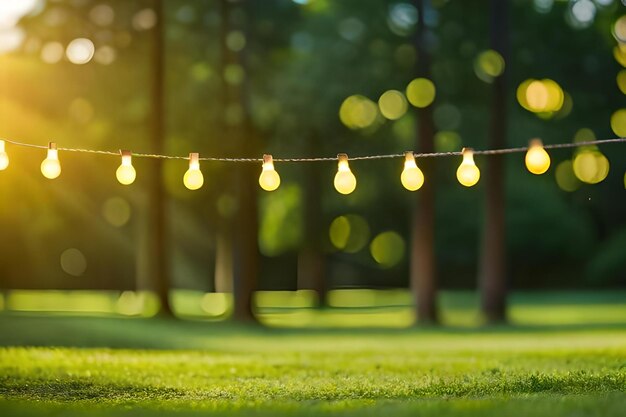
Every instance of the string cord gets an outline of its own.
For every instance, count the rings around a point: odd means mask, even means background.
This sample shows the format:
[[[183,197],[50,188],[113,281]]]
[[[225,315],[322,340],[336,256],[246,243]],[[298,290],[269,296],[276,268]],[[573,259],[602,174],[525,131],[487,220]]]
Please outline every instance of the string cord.
[[[612,138],[610,139],[603,139],[573,143],[547,144],[543,145],[543,149],[558,149],[626,142],[626,138]],[[496,155],[526,152],[529,148],[528,146],[520,147],[485,150],[474,150],[474,155]],[[276,162],[316,162],[337,161],[337,157],[300,157],[296,158],[272,158]],[[216,157],[201,157],[198,159],[202,161],[219,162],[249,162],[262,163],[264,158],[238,158]],[[96,154],[103,155],[120,156],[120,152],[78,148],[57,147],[58,151]],[[369,160],[403,158],[405,153],[397,153],[395,154],[385,154],[349,157],[350,161],[359,160]],[[133,153],[132,157],[159,159],[188,160],[189,156],[181,156],[145,153]],[[462,151],[453,151],[451,152],[432,152],[420,153],[414,152],[414,158],[425,158],[455,156],[462,156]],[[7,143],[17,146],[41,149],[48,149],[48,146],[21,142],[13,140],[0,138]]]

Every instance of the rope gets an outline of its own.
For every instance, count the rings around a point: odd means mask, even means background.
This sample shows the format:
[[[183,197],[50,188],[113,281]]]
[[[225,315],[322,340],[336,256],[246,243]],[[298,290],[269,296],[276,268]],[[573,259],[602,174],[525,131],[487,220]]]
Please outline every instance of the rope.
[[[613,138],[573,143],[549,144],[543,145],[544,149],[558,149],[626,142],[626,138]],[[474,155],[496,155],[518,153],[527,151],[528,147],[521,147],[486,150],[474,150]],[[244,163],[249,162],[262,163],[264,158],[237,158],[215,157],[202,157],[198,159],[202,161],[219,162],[240,162]],[[300,157],[296,158],[272,158],[276,162],[314,162],[337,161],[337,157]],[[86,153],[103,155],[120,156],[120,152],[78,148],[57,147],[59,151],[67,152]],[[179,156],[145,153],[133,153],[132,157],[175,160],[188,160],[189,156]],[[350,161],[359,160],[370,160],[403,158],[405,153],[397,153],[395,154],[370,155],[362,156],[350,157]],[[454,151],[452,152],[438,152],[414,153],[414,158],[427,158],[438,157],[459,156],[463,155],[461,151]],[[48,146],[25,143],[8,139],[1,139],[8,143],[17,146],[41,149],[48,149]]]

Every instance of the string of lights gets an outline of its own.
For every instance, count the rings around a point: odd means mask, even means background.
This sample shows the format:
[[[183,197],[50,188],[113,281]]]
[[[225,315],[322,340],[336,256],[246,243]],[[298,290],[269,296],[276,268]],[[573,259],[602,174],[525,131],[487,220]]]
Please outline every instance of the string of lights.
[[[183,178],[184,185],[191,190],[196,190],[202,187],[204,180],[199,161],[222,162],[262,163],[262,171],[259,178],[259,184],[265,191],[274,191],[280,186],[280,177],[274,166],[274,162],[321,162],[334,161],[338,163],[338,169],[334,179],[334,186],[340,194],[350,194],[356,189],[356,178],[349,168],[349,161],[404,158],[404,169],[401,175],[401,181],[404,187],[412,192],[418,190],[424,184],[424,175],[417,165],[416,159],[438,157],[462,156],[462,161],[456,172],[458,181],[467,188],[474,185],[480,180],[480,171],[474,161],[474,155],[499,155],[526,152],[525,161],[526,167],[531,173],[539,175],[545,173],[550,165],[550,158],[546,149],[576,148],[626,142],[626,138],[613,138],[571,143],[564,143],[544,145],[540,139],[532,139],[528,146],[485,150],[475,150],[471,148],[464,148],[460,151],[419,153],[411,151],[401,153],[358,156],[349,158],[347,154],[341,153],[334,157],[275,158],[267,154],[260,158],[200,157],[199,153],[190,153],[188,157],[171,155],[146,153],[132,153],[128,150],[110,151],[90,149],[59,147],[52,141],[46,146],[5,139],[0,139],[0,172],[9,166],[9,157],[6,151],[6,143],[16,146],[47,150],[47,156],[41,164],[41,171],[45,178],[56,179],[61,173],[61,167],[58,156],[58,151],[95,154],[121,157],[121,164],[115,173],[119,182],[124,185],[131,185],[136,180],[136,171],[132,164],[132,157],[189,161],[189,168]]]

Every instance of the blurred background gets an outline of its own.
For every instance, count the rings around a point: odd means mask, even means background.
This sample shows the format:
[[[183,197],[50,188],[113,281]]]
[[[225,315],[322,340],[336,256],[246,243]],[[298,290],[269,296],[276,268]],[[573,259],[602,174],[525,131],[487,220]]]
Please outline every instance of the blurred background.
[[[620,0],[510,0],[503,11],[486,1],[240,0],[0,0],[0,137],[44,146],[51,140],[63,147],[188,155],[259,158],[265,152],[277,158],[399,153],[428,148],[426,134],[434,151],[492,148],[493,124],[504,120],[503,147],[525,146],[536,136],[548,144],[626,137],[626,5]],[[206,184],[198,191],[188,191],[181,180],[189,164],[180,160],[157,161],[134,158],[138,181],[125,187],[114,179],[120,158],[60,151],[63,174],[52,182],[38,172],[46,151],[7,145],[11,166],[0,174],[0,309],[23,311],[70,311],[143,315],[172,310],[177,316],[225,318],[240,306],[240,319],[254,312],[268,324],[304,324],[318,306],[374,310],[367,320],[357,315],[350,325],[408,325],[413,321],[411,283],[417,225],[412,217],[424,196],[404,190],[399,180],[402,160],[353,161],[350,165],[359,182],[355,192],[345,197],[333,190],[334,162],[274,164],[282,179],[280,189],[268,193],[257,187],[261,164],[201,162]],[[529,292],[562,295],[568,305],[580,302],[582,291],[604,294],[617,305],[626,300],[626,209],[624,144],[550,151],[552,162],[549,172],[539,177],[526,171],[521,153],[505,157],[500,171],[492,170],[505,181],[500,203],[504,216],[501,250],[492,256],[503,259],[500,278],[511,302],[527,299]],[[492,227],[484,210],[489,180],[467,189],[454,178],[460,159],[451,156],[424,170],[432,194],[433,264],[445,322],[473,323],[476,318],[484,234]],[[592,167],[573,163],[580,152],[594,153]],[[510,318],[531,321],[541,315],[512,310]],[[563,311],[572,320],[593,314],[592,310]],[[478,167],[487,166],[489,157],[476,156]],[[535,296],[536,303],[559,301]],[[326,325],[335,321],[327,310]],[[610,312],[599,320],[616,319]]]

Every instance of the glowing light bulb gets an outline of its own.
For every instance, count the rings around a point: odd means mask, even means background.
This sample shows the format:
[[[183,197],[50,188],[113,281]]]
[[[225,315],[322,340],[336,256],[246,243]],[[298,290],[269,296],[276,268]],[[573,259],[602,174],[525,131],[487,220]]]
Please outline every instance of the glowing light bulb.
[[[355,190],[356,186],[356,179],[353,173],[351,172],[348,161],[348,156],[345,154],[338,154],[338,170],[334,178],[334,185],[337,191],[342,194],[346,195],[351,193]]]
[[[457,170],[457,178],[460,183],[466,187],[470,187],[474,185],[479,181],[480,175],[480,171],[475,164],[473,157],[473,149],[469,148],[463,148],[462,152],[463,160]]]
[[[424,176],[421,170],[417,167],[415,159],[413,152],[407,151],[405,155],[404,169],[401,175],[401,183],[407,190],[411,191],[415,191],[421,188],[424,182]]]
[[[525,163],[527,168],[531,173],[539,175],[545,173],[549,169],[550,163],[550,158],[548,154],[544,148],[541,139],[531,139],[528,150],[525,157]]]
[[[5,150],[5,142],[4,140],[0,140],[0,171],[4,170],[8,167],[9,163],[9,159],[8,155]]]
[[[204,182],[203,174],[200,170],[199,161],[199,153],[190,153],[189,158],[189,168],[184,175],[183,180],[184,186],[190,190],[196,190],[202,187]]]
[[[273,163],[273,159],[271,155],[264,155],[263,160],[262,173],[260,174],[259,181],[261,188],[267,191],[274,191],[279,187],[280,183],[280,178],[279,174],[275,171]]]
[[[41,171],[44,176],[49,179],[54,179],[58,177],[61,172],[61,168],[60,163],[58,159],[58,152],[57,148],[56,143],[50,142],[48,146],[47,157],[41,164]]]
[[[123,185],[130,185],[135,181],[136,177],[136,171],[132,164],[132,155],[130,151],[126,150],[121,150],[120,152],[122,160],[121,164],[116,171],[116,177],[119,182]]]

